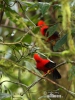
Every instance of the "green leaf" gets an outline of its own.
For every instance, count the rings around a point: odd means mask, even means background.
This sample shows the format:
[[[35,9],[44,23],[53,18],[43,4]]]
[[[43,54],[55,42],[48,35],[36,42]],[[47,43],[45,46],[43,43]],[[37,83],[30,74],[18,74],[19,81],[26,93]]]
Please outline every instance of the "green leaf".
[[[66,34],[59,40],[58,40],[53,48],[54,51],[57,51],[63,44],[67,42],[67,34]],[[75,36],[75,30],[72,30],[72,36]]]
[[[16,14],[18,13],[14,10],[12,10],[8,5],[5,9],[5,11],[11,12],[12,13]]]
[[[70,80],[72,80],[75,76],[75,66],[72,66],[69,71],[69,76],[70,74],[69,79]]]
[[[67,42],[67,34],[65,35],[59,40],[58,40],[53,48],[54,51],[57,51],[63,44]]]
[[[12,74],[14,70],[16,70],[18,66],[15,64],[10,60],[4,59],[0,59],[0,71],[3,71],[1,72]],[[12,67],[11,68],[11,66],[12,66]]]
[[[72,35],[74,38],[75,34],[75,28],[72,28],[71,32],[72,30]]]
[[[44,15],[49,8],[50,5],[44,4],[39,4],[39,5],[42,15]]]
[[[1,35],[0,37],[0,41],[3,41],[3,37]]]
[[[11,97],[11,95],[6,93],[0,93],[0,100],[2,99]]]
[[[5,13],[8,18],[17,25],[18,25],[18,27],[23,29],[24,27],[25,29],[26,25],[24,18],[19,16],[19,15],[16,11],[9,8],[10,9],[6,8],[6,12]]]
[[[39,27],[35,27],[37,28],[33,29],[33,33],[36,34],[37,34],[37,32],[41,29]]]
[[[35,65],[34,64],[27,61],[25,61],[25,62],[27,69],[32,70],[34,70],[37,74],[41,75],[41,73],[37,70]]]
[[[61,5],[60,4],[56,4],[54,5],[53,6],[54,10],[56,10],[61,9]]]
[[[32,39],[31,40],[31,35],[27,34],[23,40],[21,41],[24,42],[31,43]]]
[[[47,30],[48,36],[48,37],[52,36],[57,29],[58,25],[56,24],[52,26]]]

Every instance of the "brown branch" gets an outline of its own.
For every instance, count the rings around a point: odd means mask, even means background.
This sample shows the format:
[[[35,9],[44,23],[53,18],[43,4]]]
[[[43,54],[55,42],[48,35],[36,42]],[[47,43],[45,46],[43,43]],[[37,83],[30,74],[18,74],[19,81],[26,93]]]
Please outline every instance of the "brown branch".
[[[29,32],[28,30],[28,32],[24,34],[22,38],[21,37],[20,41],[11,43],[5,43],[7,42],[3,43],[5,42],[0,42],[1,45],[11,45],[20,44],[24,38]]]
[[[67,92],[68,93],[75,98],[75,94],[72,92],[68,90],[64,87],[59,84],[58,84],[52,80],[46,77],[48,74],[48,73],[43,76],[38,75],[38,74],[33,71],[26,68],[22,66],[20,66],[17,64],[16,63],[16,68],[22,68],[23,70],[27,69],[26,70],[35,75],[41,78],[29,86],[28,85],[27,89],[23,94],[23,95],[33,86],[40,81],[40,80],[45,79],[55,85],[61,88]],[[60,66],[65,64],[66,63],[68,62],[64,62],[56,66]],[[13,61],[9,60],[6,60],[9,61],[12,63],[13,67],[15,63]],[[73,63],[75,63],[74,61],[70,61]]]
[[[8,26],[1,24],[0,27],[8,28],[17,30],[24,33],[27,31],[24,30],[20,30],[19,28],[15,27]]]
[[[31,71],[27,69],[28,71],[41,78],[39,79],[29,86],[25,92],[24,94],[23,92],[23,95],[31,88],[37,83],[43,79],[45,79],[55,85],[56,85],[64,90],[68,93],[75,98],[75,94],[72,92],[68,90],[64,87],[59,84],[58,84],[52,80],[46,77],[49,73],[48,73],[43,76],[41,76],[37,74],[36,73]],[[64,62],[59,64],[54,68],[50,71],[50,72],[54,69],[63,65],[67,63],[67,61]],[[74,61],[71,62],[75,63]]]
[[[17,30],[24,33],[30,31],[30,34],[35,37],[36,37],[32,31],[31,32],[31,28],[30,30],[26,25],[26,30],[28,31],[22,30],[20,30],[20,29],[16,27],[6,26],[1,24],[0,27],[8,28]]]
[[[27,91],[40,81],[44,78],[41,78],[39,79],[32,84],[30,85],[26,91]],[[62,63],[57,65],[56,68],[61,66],[62,64],[63,66],[66,62],[66,61]],[[49,73],[47,73],[42,77],[46,77]],[[53,70],[52,68],[51,70]]]
[[[55,69],[67,63],[70,63],[67,61],[65,61],[59,64],[55,66],[57,67],[52,68],[50,71],[50,73]]]
[[[3,18],[5,6],[5,3],[2,1],[0,1],[0,3],[3,7],[0,11],[0,25],[1,23]]]
[[[31,86],[29,86],[25,92],[24,94],[23,92],[23,95],[33,86],[37,83],[40,81],[39,80],[45,79],[55,85],[61,88],[67,92],[68,93],[75,98],[75,94],[72,92],[68,90],[64,87],[59,84],[58,84],[52,80],[48,78],[44,75],[45,76],[41,76],[32,71],[31,71],[27,69],[28,71],[37,76],[41,78],[38,80],[38,82],[33,83]]]

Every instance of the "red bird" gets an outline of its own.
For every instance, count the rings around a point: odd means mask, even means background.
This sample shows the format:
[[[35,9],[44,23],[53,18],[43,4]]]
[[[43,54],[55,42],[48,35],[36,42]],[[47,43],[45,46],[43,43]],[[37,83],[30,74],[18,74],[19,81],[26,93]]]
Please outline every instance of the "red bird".
[[[37,26],[41,27],[40,28],[40,32],[41,30],[42,35],[48,37],[49,36],[49,32],[48,34],[47,31],[49,27],[50,26],[46,25],[46,23],[42,20],[40,20],[37,24]],[[57,41],[55,40],[59,39],[59,34],[56,30],[53,35],[49,37],[47,41],[51,41],[52,40]]]
[[[37,54],[34,54],[34,58],[36,62],[36,68],[39,70],[43,71],[45,73],[49,72],[47,71],[55,67],[56,65],[56,63],[50,60],[42,58]],[[58,69],[54,69],[52,72],[54,80],[55,79],[60,79],[61,77],[60,73],[56,70]]]

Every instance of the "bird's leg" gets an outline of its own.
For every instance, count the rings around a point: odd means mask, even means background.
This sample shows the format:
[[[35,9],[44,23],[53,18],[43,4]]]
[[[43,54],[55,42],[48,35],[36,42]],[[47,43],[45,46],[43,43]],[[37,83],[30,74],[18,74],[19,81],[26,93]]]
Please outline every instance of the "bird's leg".
[[[50,41],[50,42],[53,47],[56,43],[56,41],[52,41],[54,40]]]
[[[51,71],[49,70],[48,69],[47,74],[51,74]]]

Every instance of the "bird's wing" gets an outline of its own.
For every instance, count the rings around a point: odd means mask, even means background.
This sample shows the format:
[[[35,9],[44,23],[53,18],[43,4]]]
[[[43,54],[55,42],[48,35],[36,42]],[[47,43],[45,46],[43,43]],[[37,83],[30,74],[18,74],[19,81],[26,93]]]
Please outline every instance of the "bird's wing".
[[[60,79],[61,77],[61,76],[57,69],[54,69],[53,74],[53,78],[56,79]]]
[[[48,62],[45,66],[47,68],[52,68],[56,66],[56,63],[52,62]]]

